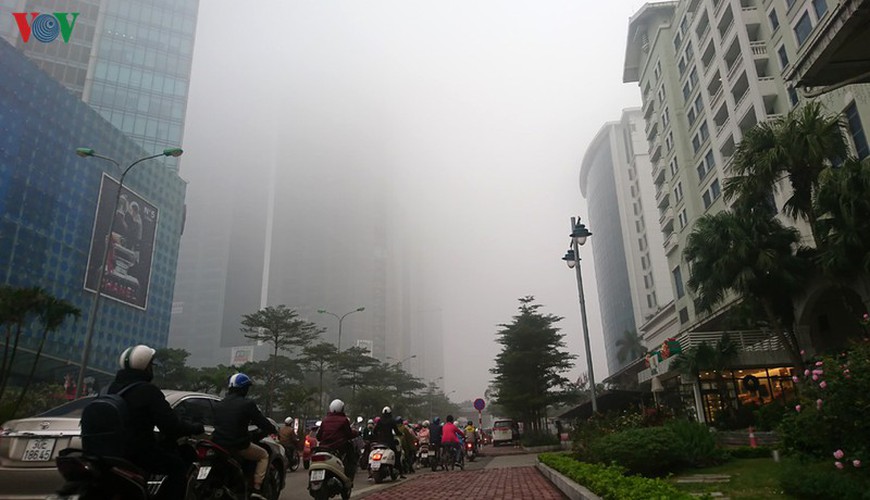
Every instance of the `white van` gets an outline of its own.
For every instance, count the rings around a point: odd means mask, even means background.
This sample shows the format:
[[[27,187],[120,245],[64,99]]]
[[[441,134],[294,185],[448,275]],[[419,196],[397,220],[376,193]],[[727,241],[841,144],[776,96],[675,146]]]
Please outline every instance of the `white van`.
[[[496,419],[493,425],[492,432],[492,442],[493,446],[497,446],[500,444],[513,442],[514,437],[513,430],[515,425],[513,420],[509,419]]]

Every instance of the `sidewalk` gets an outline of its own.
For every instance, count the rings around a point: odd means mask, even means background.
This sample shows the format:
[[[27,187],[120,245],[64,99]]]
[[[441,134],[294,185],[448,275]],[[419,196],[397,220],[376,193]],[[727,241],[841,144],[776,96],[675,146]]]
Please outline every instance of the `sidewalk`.
[[[443,500],[459,498],[516,500],[523,499],[550,500],[561,500],[565,498],[560,491],[553,487],[533,466],[536,460],[535,454],[495,457],[483,470],[442,472],[427,474],[414,480],[365,496],[369,500],[428,499]]]

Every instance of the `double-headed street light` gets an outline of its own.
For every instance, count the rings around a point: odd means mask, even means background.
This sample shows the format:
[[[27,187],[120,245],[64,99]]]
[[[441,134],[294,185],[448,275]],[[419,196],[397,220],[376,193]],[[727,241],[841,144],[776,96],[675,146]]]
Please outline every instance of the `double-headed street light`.
[[[575,269],[578,289],[581,317],[583,338],[585,347],[590,387],[591,402],[593,413],[597,413],[597,404],[595,382],[589,337],[581,268],[580,267],[579,247],[585,244],[587,238],[593,234],[581,223],[579,217],[571,217],[571,246],[562,259],[565,260],[569,268]]]
[[[180,148],[167,148],[161,153],[144,157],[136,160],[123,170],[119,162],[109,157],[98,154],[91,148],[77,148],[75,152],[79,156],[84,158],[91,157],[102,159],[114,164],[118,170],[122,172],[118,184],[118,190],[116,194],[110,220],[108,231],[105,237],[104,245],[97,276],[96,289],[88,318],[82,359],[75,389],[74,397],[78,398],[81,394],[89,358],[90,349],[103,288],[103,283],[112,236],[114,231],[115,213],[117,211],[125,177],[133,167],[144,161],[157,158],[162,156],[169,157],[180,157],[184,151]]]
[[[320,314],[325,314],[333,316],[339,320],[338,339],[337,350],[340,354],[341,350],[342,324],[345,317],[351,314],[364,311],[366,307],[359,307],[340,316],[334,313],[328,311],[324,309],[319,309],[316,311]]]

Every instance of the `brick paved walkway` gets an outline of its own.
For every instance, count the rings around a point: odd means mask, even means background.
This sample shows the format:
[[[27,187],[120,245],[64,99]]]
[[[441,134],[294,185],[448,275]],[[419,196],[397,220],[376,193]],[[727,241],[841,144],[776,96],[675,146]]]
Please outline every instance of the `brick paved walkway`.
[[[400,485],[366,496],[366,500],[428,499],[434,500],[461,499],[494,499],[517,500],[524,499],[547,500],[561,500],[566,498],[555,488],[533,467],[517,467],[513,468],[442,472],[429,474]]]

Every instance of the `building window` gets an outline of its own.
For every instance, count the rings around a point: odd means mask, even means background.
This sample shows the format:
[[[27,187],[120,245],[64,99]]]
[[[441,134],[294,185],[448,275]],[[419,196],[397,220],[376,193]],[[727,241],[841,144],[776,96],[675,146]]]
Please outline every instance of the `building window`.
[[[674,190],[675,203],[677,203],[681,201],[683,197],[683,192],[681,182],[678,182]]]
[[[678,299],[684,297],[685,293],[680,267],[678,266],[672,270],[674,281],[676,294]]]
[[[714,179],[714,180],[711,184],[710,188],[710,192],[712,196],[713,201],[714,200],[718,199],[721,194],[721,187],[719,182],[718,179]]]
[[[680,225],[680,229],[684,229],[687,225],[688,224],[687,217],[686,209],[682,209],[684,210],[681,210],[678,217]]]
[[[695,87],[698,81],[698,77],[696,68],[693,67],[690,73],[689,78],[689,82],[693,88]]]
[[[687,323],[689,321],[689,317],[688,313],[687,308],[683,307],[679,312],[679,315],[680,323],[683,324]]]
[[[646,256],[642,256],[641,259],[642,268],[643,270],[647,270],[648,266],[648,260]]]
[[[771,31],[775,31],[778,29],[779,25],[778,16],[777,18],[776,10],[772,9],[768,15],[771,27]]]
[[[645,288],[649,288],[650,286],[648,275],[645,275],[643,276]]]
[[[666,137],[665,141],[667,152],[668,152],[672,151],[673,147],[673,137],[672,132],[669,132],[667,136]]]
[[[699,131],[701,138],[701,142],[706,141],[709,136],[708,126],[706,122],[706,121],[700,125]]]
[[[821,19],[826,13],[828,9],[827,5],[826,0],[813,0],[812,2],[816,15],[817,19]]]
[[[690,126],[693,125],[697,118],[697,116],[696,112],[694,108],[690,108],[688,113],[687,116]]]
[[[648,308],[652,309],[651,308],[653,307],[652,299],[650,295],[648,293],[646,297],[647,298]]]
[[[711,196],[709,191],[705,191],[702,196],[703,203],[705,209],[709,208],[709,207],[712,202]]]
[[[660,61],[657,61],[657,62],[654,69],[654,75],[657,82],[660,79],[661,75],[661,65]]]
[[[799,19],[794,27],[794,31],[799,47],[809,38],[813,28],[812,21],[807,10]]]
[[[677,159],[675,157],[670,163],[670,171],[672,175],[672,177],[676,177],[679,168]]]
[[[799,98],[796,90],[794,86],[789,85],[787,89],[789,100],[791,104],[792,107],[794,107],[798,104],[799,100]]]
[[[778,56],[781,67],[783,70],[789,65],[789,61],[786,49],[784,45],[781,45],[777,51]]]
[[[663,129],[667,127],[669,124],[670,119],[669,118],[669,114],[668,109],[669,108],[665,107],[662,112],[662,121]]]
[[[682,93],[684,98],[684,100],[688,100],[688,98],[690,94],[692,89],[691,88],[690,82],[686,82],[682,89]]]
[[[857,157],[862,160],[870,154],[870,150],[860,117],[856,105],[853,100],[846,109],[845,114],[847,119],[849,131],[855,148]]]

